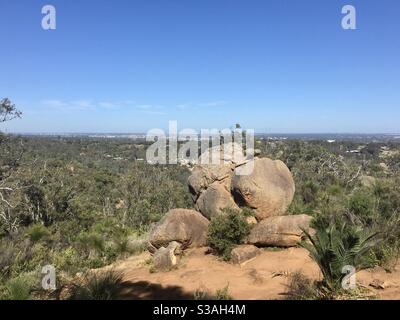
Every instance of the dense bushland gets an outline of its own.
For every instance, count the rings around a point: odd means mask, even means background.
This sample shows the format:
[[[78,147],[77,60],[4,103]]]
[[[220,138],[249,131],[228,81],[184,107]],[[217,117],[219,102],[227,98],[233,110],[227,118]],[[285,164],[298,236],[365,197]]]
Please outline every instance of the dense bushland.
[[[142,161],[147,147],[146,143],[138,140],[52,137],[22,137],[0,134],[0,297],[5,298],[35,298],[39,284],[34,281],[43,266],[50,263],[56,267],[58,279],[61,283],[76,273],[108,264],[118,259],[144,250],[137,242],[149,229],[152,223],[158,221],[170,208],[192,208],[192,202],[187,186],[188,169],[175,165],[150,165]],[[292,171],[296,186],[295,198],[289,210],[293,214],[307,213],[315,217],[314,228],[318,230],[316,241],[324,241],[327,232],[334,232],[338,243],[346,241],[346,237],[357,237],[359,228],[369,234],[374,234],[375,245],[362,251],[362,264],[381,265],[390,270],[400,255],[400,144],[396,141],[384,143],[366,143],[339,141],[332,143],[321,141],[274,141],[257,139],[257,146],[264,156],[284,161]],[[242,213],[229,212],[224,216],[218,217],[211,222],[209,237],[210,247],[229,260],[230,249],[242,242],[249,230]],[[0,106],[0,123],[21,116],[9,100],[2,100]],[[339,230],[344,223],[347,227],[345,232],[339,234],[331,230]],[[315,260],[322,258],[316,253]],[[347,152],[358,149],[357,153]]]
[[[101,267],[127,255],[137,253],[144,249],[136,240],[141,238],[147,231],[152,223],[158,221],[165,212],[175,207],[190,208],[192,203],[186,184],[188,173],[187,169],[176,166],[152,166],[129,156],[129,151],[145,149],[143,145],[134,145],[131,140],[122,140],[112,141],[106,140],[50,138],[27,138],[2,136],[1,147],[3,151],[0,160],[0,294],[5,298],[15,295],[15,288],[26,283],[26,290],[18,289],[21,297],[28,297],[24,292],[33,288],[29,283],[19,280],[33,272],[40,274],[41,267],[48,264],[56,266],[57,275],[61,282],[78,272],[91,268]]]

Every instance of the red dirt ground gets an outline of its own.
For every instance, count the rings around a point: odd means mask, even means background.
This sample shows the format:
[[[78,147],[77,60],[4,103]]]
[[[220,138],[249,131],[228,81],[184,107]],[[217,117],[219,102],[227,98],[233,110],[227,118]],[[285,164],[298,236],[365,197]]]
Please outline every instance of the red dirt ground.
[[[127,299],[193,299],[196,291],[207,292],[212,295],[218,290],[228,286],[230,296],[234,299],[252,300],[267,299],[285,299],[287,290],[288,274],[299,271],[311,279],[320,279],[320,273],[316,264],[310,259],[306,250],[302,248],[293,248],[276,251],[265,250],[256,258],[243,266],[234,265],[224,262],[212,255],[206,254],[206,248],[188,250],[176,269],[169,272],[151,273],[150,267],[146,262],[151,257],[147,252],[120,262],[112,266],[114,269],[122,272],[124,282],[123,297]],[[357,274],[357,284],[369,289],[379,299],[400,300],[400,265],[391,273],[387,273],[383,268],[376,268],[362,271]],[[370,286],[371,282],[376,279],[385,282],[385,289],[381,290],[375,289]],[[278,273],[283,275],[273,277]]]

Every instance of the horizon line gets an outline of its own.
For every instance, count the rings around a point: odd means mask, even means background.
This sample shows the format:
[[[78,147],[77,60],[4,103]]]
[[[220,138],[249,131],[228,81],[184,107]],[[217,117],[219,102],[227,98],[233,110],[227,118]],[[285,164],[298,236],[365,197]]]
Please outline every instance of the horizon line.
[[[19,131],[17,132],[3,132],[3,133],[15,135],[56,135],[75,134],[79,135],[98,134],[130,135],[135,134],[139,134],[143,135],[148,133],[146,132],[130,132],[96,131],[91,132],[89,131],[36,131]],[[259,134],[268,135],[382,135],[393,136],[400,135],[400,132],[388,132],[390,133],[382,132],[291,132],[255,132],[255,135],[261,135]],[[243,129],[244,131],[247,129]]]

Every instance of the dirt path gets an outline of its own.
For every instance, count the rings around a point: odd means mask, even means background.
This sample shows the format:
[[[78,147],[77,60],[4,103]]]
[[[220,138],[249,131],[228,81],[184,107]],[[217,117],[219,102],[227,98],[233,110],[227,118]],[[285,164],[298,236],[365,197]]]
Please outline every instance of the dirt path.
[[[235,299],[251,300],[266,299],[285,299],[288,279],[286,275],[292,272],[300,271],[309,278],[318,279],[320,275],[317,265],[309,258],[307,251],[301,248],[291,248],[279,251],[269,251],[265,250],[255,259],[242,266],[233,265],[219,260],[214,256],[205,254],[206,249],[194,249],[186,253],[176,270],[164,273],[150,273],[150,266],[145,263],[150,256],[146,253],[136,257],[132,257],[117,264],[115,268],[123,273],[124,282],[123,295],[125,299],[193,299],[195,291],[200,291],[214,294],[218,290],[229,285],[229,294]],[[357,274],[358,283],[369,288],[381,299],[400,299],[400,267],[394,273],[386,273],[381,267],[370,270],[366,270]],[[372,289],[369,285],[374,279],[384,281],[387,287],[383,290]],[[283,275],[274,277],[275,272]]]

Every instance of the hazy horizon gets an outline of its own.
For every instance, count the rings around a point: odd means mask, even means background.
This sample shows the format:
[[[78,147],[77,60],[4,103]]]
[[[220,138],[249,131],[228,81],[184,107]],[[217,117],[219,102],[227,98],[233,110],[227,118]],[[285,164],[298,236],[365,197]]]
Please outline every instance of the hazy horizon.
[[[120,135],[145,135],[147,132],[134,131],[130,132],[119,132],[97,131],[92,132],[86,131],[65,132],[61,131],[30,131],[32,132],[27,131],[25,132],[21,131],[19,132],[6,132],[6,133],[18,135],[58,135],[56,134],[65,135],[71,134],[82,135],[96,134],[101,135],[101,134]],[[400,135],[400,132],[255,132],[255,135],[351,135],[374,135],[391,136],[395,136]],[[159,128],[163,130],[168,134],[168,129]],[[196,130],[199,134],[200,134],[200,130]],[[213,129],[219,129],[218,127]],[[244,130],[247,128],[243,128]],[[179,133],[179,127],[178,130]]]
[[[3,75],[0,79],[0,98],[9,97],[23,113],[22,119],[3,124],[0,129],[12,132],[145,132],[152,128],[167,128],[169,120],[177,120],[180,128],[228,128],[238,122],[244,127],[263,133],[388,133],[399,132],[400,106],[400,39],[399,1],[351,0],[357,11],[357,30],[344,30],[341,25],[343,1],[250,1],[201,1],[188,3],[180,0],[166,1],[128,1],[102,2],[90,0],[80,3],[52,0],[57,13],[57,30],[43,30],[41,26],[43,0],[28,1],[17,0],[3,2],[1,6],[6,14],[0,22],[0,35],[7,45],[0,53]]]

